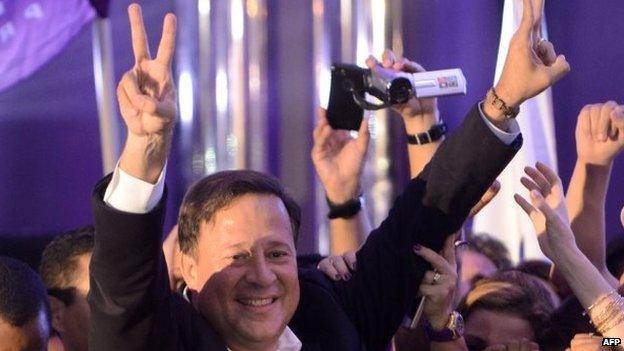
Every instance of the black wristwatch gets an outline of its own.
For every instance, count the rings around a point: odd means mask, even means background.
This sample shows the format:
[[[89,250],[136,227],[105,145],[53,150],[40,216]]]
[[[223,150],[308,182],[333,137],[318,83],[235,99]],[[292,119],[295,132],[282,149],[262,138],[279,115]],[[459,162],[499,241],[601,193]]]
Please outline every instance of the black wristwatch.
[[[428,323],[426,329],[426,333],[430,341],[439,342],[447,342],[455,340],[463,337],[464,331],[464,324],[463,317],[457,311],[453,311],[450,316],[449,320],[446,326],[441,330],[436,330],[432,328]]]
[[[339,218],[348,219],[354,216],[361,210],[362,205],[361,195],[359,197],[352,199],[340,204],[334,203],[326,197],[327,202],[329,209],[327,217],[330,219],[334,219]]]
[[[431,127],[428,131],[416,134],[407,134],[407,140],[408,144],[416,145],[420,145],[427,144],[440,139],[448,131],[447,126],[442,120],[440,122]]]

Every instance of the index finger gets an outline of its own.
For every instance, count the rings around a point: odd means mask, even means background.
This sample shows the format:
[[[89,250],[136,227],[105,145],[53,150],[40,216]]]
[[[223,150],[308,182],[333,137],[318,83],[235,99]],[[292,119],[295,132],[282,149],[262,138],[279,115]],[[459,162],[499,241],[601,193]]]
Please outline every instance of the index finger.
[[[534,21],[534,16],[532,0],[523,0],[523,13],[521,22],[519,27],[518,32],[522,34],[523,39],[528,40],[531,38]]]
[[[450,266],[456,270],[457,270],[456,255],[455,241],[457,240],[457,236],[456,234],[452,234],[447,237],[444,244],[442,254],[443,256],[450,265]]]
[[[136,63],[146,59],[150,59],[150,56],[148,43],[142,16],[141,6],[133,2],[128,8],[128,14],[131,27],[132,45]]]
[[[169,12],[165,17],[163,23],[163,30],[160,42],[157,53],[156,60],[170,67],[171,65],[175,49],[176,30],[176,26],[177,20],[175,15]]]
[[[445,259],[445,258],[440,255],[434,251],[428,248],[423,246],[418,245],[414,247],[414,252],[421,257],[426,261],[430,263],[433,268],[442,274],[456,274],[456,272]]]
[[[543,0],[533,0],[533,4],[532,8],[533,12],[533,21],[535,34],[541,37],[541,29],[543,10]]]

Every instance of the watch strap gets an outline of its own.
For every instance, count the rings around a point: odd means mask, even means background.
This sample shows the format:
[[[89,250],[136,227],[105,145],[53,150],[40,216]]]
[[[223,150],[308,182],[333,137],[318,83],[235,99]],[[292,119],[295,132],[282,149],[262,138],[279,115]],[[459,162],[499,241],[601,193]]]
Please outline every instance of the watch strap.
[[[440,120],[440,122],[431,127],[428,131],[416,134],[407,134],[407,140],[408,144],[417,145],[421,145],[430,143],[439,140],[446,133],[448,129],[446,123]]]
[[[361,210],[362,204],[361,196],[350,200],[346,202],[339,204],[334,203],[326,197],[327,202],[329,209],[327,217],[330,219],[335,219],[339,218],[348,219],[354,216]]]

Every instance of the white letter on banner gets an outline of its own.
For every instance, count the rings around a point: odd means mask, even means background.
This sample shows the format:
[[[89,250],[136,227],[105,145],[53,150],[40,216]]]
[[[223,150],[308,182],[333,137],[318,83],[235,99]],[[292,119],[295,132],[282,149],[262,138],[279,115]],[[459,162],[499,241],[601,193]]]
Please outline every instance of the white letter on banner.
[[[8,22],[1,27],[0,28],[0,42],[4,43],[5,42],[12,38],[15,34],[15,28],[12,22]]]
[[[28,19],[40,19],[44,17],[43,11],[41,6],[39,2],[34,2],[27,7],[24,12],[24,17]]]

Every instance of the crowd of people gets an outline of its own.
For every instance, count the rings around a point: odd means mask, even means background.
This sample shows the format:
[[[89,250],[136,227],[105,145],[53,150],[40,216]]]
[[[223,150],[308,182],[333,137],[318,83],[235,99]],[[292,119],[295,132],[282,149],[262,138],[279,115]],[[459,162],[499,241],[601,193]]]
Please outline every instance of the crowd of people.
[[[95,224],[59,235],[44,250],[38,274],[18,260],[0,256],[0,350],[281,350],[514,350],[604,350],[603,338],[624,338],[623,246],[607,255],[604,206],[613,162],[624,147],[624,106],[611,101],[586,106],[579,112],[576,131],[577,162],[566,192],[557,173],[542,163],[527,166],[520,180],[531,196],[514,195],[518,208],[532,220],[541,250],[551,262],[527,261],[514,266],[504,245],[484,233],[462,233],[464,222],[482,209],[501,189],[495,180],[522,145],[521,132],[515,118],[522,103],[547,89],[570,71],[569,64],[540,33],[542,1],[524,0],[523,19],[512,39],[501,78],[467,114],[458,129],[434,139],[432,130],[444,130],[435,98],[415,99],[393,107],[403,121],[407,135],[416,136],[406,142],[412,180],[396,199],[386,219],[373,230],[364,208],[361,179],[369,142],[368,122],[364,119],[356,137],[347,131],[333,129],[321,108],[313,134],[312,162],[326,193],[332,256],[298,257],[296,246],[302,211],[276,178],[250,170],[221,171],[204,177],[189,188],[182,203],[176,227],[161,242],[166,199],[165,169],[177,115],[175,84],[170,70],[175,47],[176,17],[167,13],[156,57],[151,57],[139,5],[129,6],[135,65],[122,76],[116,94],[128,135],[116,169],[96,185],[91,199]],[[380,60],[370,56],[366,65],[410,73],[425,70],[421,66],[386,49]]]

